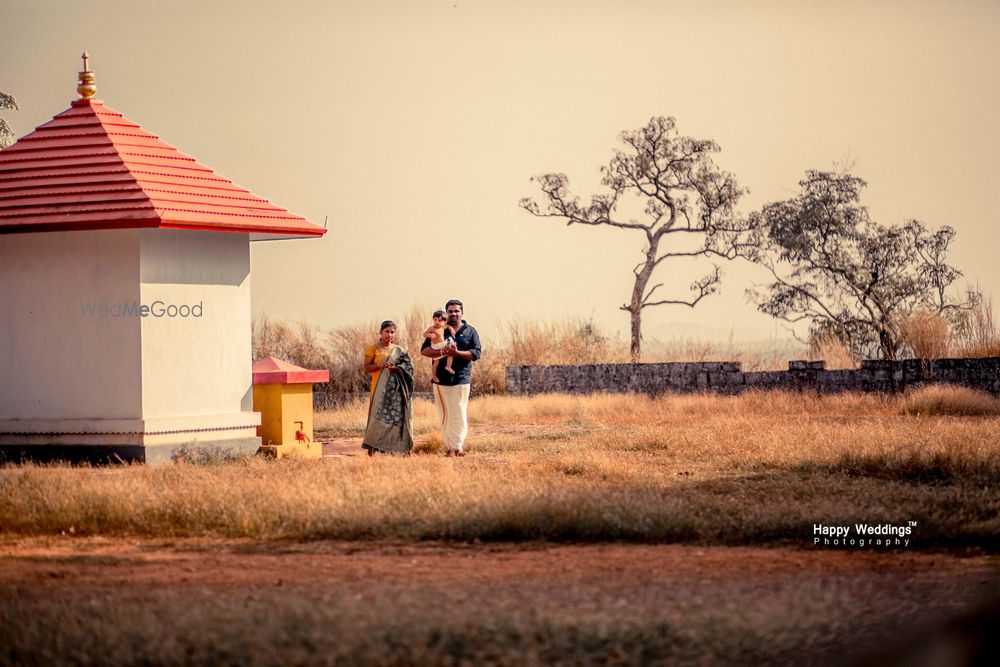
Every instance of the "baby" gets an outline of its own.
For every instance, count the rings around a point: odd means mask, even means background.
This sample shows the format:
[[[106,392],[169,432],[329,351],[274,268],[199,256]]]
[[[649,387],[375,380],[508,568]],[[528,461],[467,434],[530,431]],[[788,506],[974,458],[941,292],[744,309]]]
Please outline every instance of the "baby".
[[[436,350],[441,350],[445,348],[448,343],[445,334],[449,333],[454,340],[455,330],[446,323],[446,314],[443,310],[438,310],[433,313],[433,325],[424,332],[424,336],[430,340],[430,348]],[[432,374],[432,380],[436,377],[437,369],[442,358],[433,359]],[[446,365],[445,367],[448,372],[454,374],[452,367],[452,357],[447,357]]]

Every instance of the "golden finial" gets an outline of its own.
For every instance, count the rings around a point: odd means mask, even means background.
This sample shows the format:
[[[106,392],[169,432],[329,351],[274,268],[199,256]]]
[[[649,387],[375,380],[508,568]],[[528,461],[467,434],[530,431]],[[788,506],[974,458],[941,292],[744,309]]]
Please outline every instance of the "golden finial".
[[[82,55],[83,63],[83,70],[79,74],[79,83],[77,90],[82,99],[91,99],[96,93],[96,89],[95,76],[94,72],[90,71],[88,63],[90,55],[85,51]]]

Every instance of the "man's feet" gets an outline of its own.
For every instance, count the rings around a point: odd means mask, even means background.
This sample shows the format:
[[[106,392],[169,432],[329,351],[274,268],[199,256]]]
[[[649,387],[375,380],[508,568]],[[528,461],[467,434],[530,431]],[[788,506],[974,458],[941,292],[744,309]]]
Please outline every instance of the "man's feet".
[[[453,456],[458,457],[462,457],[466,456],[466,453],[462,450],[454,450]]]
[[[445,456],[446,457],[451,457],[454,455],[454,451],[449,449],[446,453]]]

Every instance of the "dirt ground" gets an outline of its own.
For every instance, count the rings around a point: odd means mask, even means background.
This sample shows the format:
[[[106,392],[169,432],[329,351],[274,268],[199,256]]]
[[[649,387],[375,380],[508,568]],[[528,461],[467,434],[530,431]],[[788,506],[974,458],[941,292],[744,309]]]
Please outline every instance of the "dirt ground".
[[[592,646],[579,637],[579,626],[595,627],[602,638],[626,621],[640,633],[616,648],[619,664],[658,662],[657,655],[643,654],[640,645],[665,632],[677,633],[671,642],[687,647],[670,658],[694,664],[755,662],[794,664],[805,661],[847,663],[875,648],[905,647],[989,599],[1000,599],[1000,559],[988,555],[797,548],[705,547],[671,545],[411,544],[357,542],[275,543],[207,540],[138,541],[100,538],[37,538],[0,541],[0,616],[36,614],[40,623],[66,623],[65,616],[78,617],[80,608],[108,614],[172,616],[179,607],[196,619],[198,608],[223,604],[229,623],[261,624],[253,609],[269,614],[315,609],[332,636],[354,631],[373,638],[389,614],[403,620],[409,633],[427,631],[409,642],[423,646],[447,630],[496,643],[497,627],[509,622],[520,628],[537,626],[571,628],[576,643],[525,654],[503,652],[524,649],[526,639],[478,658],[452,660],[453,646],[413,662],[452,664],[483,662],[507,664],[561,662],[558,655],[545,651],[589,650],[567,658],[579,663],[609,662],[603,644]],[[353,646],[339,642],[340,663],[377,661],[408,662],[414,648],[397,648],[405,653],[376,654],[368,644]],[[30,635],[4,635],[0,639],[16,644],[0,661],[10,663],[41,663],[60,654],[36,653]],[[222,660],[217,653],[199,654],[188,629],[185,662]],[[266,664],[271,659],[236,655],[235,662]],[[149,659],[140,653],[122,654],[119,663]],[[307,655],[292,662],[319,664]],[[308,646],[322,646],[322,639],[310,638]],[[166,652],[163,664],[174,662]]]

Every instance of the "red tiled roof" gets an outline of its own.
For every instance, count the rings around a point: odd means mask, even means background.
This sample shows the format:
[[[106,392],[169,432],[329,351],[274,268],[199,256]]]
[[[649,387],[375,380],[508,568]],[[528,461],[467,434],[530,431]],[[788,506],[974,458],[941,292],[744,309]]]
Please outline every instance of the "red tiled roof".
[[[269,356],[254,363],[252,368],[253,372],[253,384],[288,384],[311,383],[324,383],[329,381],[329,370],[309,370],[279,359]]]
[[[71,107],[0,153],[0,233],[7,233],[150,227],[242,232],[297,237],[322,236],[327,230],[237,186],[94,99],[73,100]]]

